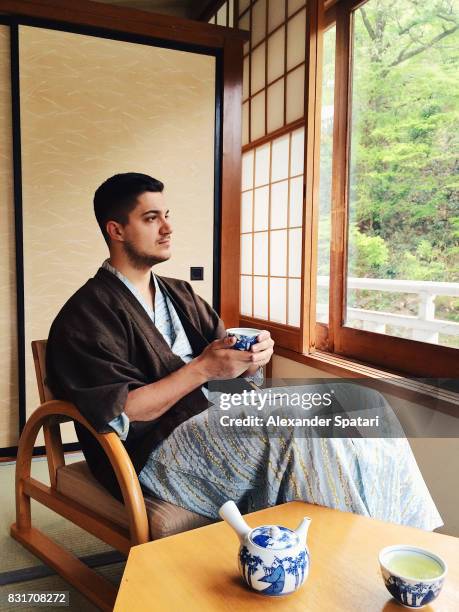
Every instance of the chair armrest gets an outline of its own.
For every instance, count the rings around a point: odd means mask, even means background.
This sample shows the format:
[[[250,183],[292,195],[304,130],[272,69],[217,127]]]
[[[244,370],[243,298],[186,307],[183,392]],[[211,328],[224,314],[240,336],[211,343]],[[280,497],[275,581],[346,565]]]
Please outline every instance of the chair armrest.
[[[74,404],[58,400],[51,400],[40,405],[28,419],[20,438],[18,450],[16,474],[16,485],[17,491],[21,479],[30,478],[33,449],[40,428],[45,425],[54,424],[71,420],[77,421],[88,430],[101,445],[109,460],[115,473],[123,498],[125,507],[128,517],[131,540],[132,545],[149,542],[149,527],[145,504],[138,478],[126,449],[115,432],[107,433],[98,433],[81,414]]]

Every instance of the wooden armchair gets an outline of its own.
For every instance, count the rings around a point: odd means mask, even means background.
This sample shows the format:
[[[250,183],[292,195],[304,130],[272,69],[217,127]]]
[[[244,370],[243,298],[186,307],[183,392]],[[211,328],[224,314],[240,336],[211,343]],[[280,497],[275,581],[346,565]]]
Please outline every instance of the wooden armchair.
[[[32,348],[41,404],[28,419],[19,442],[16,470],[16,522],[10,527],[12,536],[56,571],[102,610],[112,610],[117,592],[116,588],[108,581],[32,525],[30,498],[36,500],[112,546],[127,556],[131,546],[207,524],[209,519],[150,496],[144,497],[136,474],[128,454],[116,433],[98,434],[71,403],[55,400],[45,383],[45,363],[46,341],[33,341]],[[70,420],[77,421],[91,432],[105,451],[115,472],[123,497],[124,505],[117,500],[100,485],[92,475],[84,460],[66,466],[59,424]],[[50,482],[48,486],[31,477],[31,464],[34,445],[41,426],[43,427]]]

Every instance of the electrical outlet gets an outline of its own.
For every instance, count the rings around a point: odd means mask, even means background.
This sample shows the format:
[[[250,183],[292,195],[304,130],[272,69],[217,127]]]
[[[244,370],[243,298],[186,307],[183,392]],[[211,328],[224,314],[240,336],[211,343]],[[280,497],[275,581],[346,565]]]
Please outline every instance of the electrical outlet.
[[[190,280],[194,281],[203,280],[204,275],[203,268],[204,267],[190,267]]]

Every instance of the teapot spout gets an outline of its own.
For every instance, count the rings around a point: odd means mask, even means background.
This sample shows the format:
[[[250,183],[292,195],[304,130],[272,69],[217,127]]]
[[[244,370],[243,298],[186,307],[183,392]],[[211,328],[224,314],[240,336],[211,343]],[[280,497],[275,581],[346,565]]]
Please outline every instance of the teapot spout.
[[[251,530],[243,518],[241,514],[234,501],[228,501],[223,504],[219,510],[219,514],[222,519],[226,522],[234,529],[237,534],[242,544],[245,538]]]
[[[302,521],[295,531],[301,542],[306,542],[307,534],[312,519],[309,518],[309,517],[304,517]]]

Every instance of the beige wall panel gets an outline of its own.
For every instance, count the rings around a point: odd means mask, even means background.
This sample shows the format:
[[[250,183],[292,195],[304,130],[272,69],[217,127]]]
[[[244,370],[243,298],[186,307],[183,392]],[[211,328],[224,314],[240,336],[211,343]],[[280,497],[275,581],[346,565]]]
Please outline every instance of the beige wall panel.
[[[212,57],[36,28],[20,27],[21,78],[21,114],[23,166],[24,232],[27,371],[27,405],[29,414],[37,404],[32,360],[29,349],[31,339],[46,337],[53,318],[69,296],[95,272],[108,253],[93,214],[92,197],[98,185],[113,173],[131,171],[144,172],[164,181],[174,229],[172,259],[154,269],[160,274],[189,279],[189,265],[205,265],[205,281],[193,284],[198,292],[210,302],[212,293],[215,61]]]
[[[442,517],[445,525],[437,531],[459,537],[459,515],[457,511],[459,504],[459,489],[457,485],[457,475],[459,471],[459,440],[455,438],[424,438],[420,437],[408,439],[424,479]],[[407,402],[385,393],[387,399],[402,422],[411,421],[411,426],[415,429],[416,423],[426,423],[446,431],[453,418],[440,412],[434,412],[422,406]],[[286,379],[331,378],[337,378],[324,371],[275,355],[273,359],[273,379],[280,378]],[[420,428],[417,434],[421,435],[422,430]],[[453,422],[450,431],[454,430]]]
[[[15,446],[18,442],[18,374],[17,351],[16,286],[13,178],[12,138],[11,109],[9,27],[1,25],[0,30],[0,131],[2,145],[0,149],[0,268],[0,372],[0,417],[1,421],[0,434],[0,448]]]

